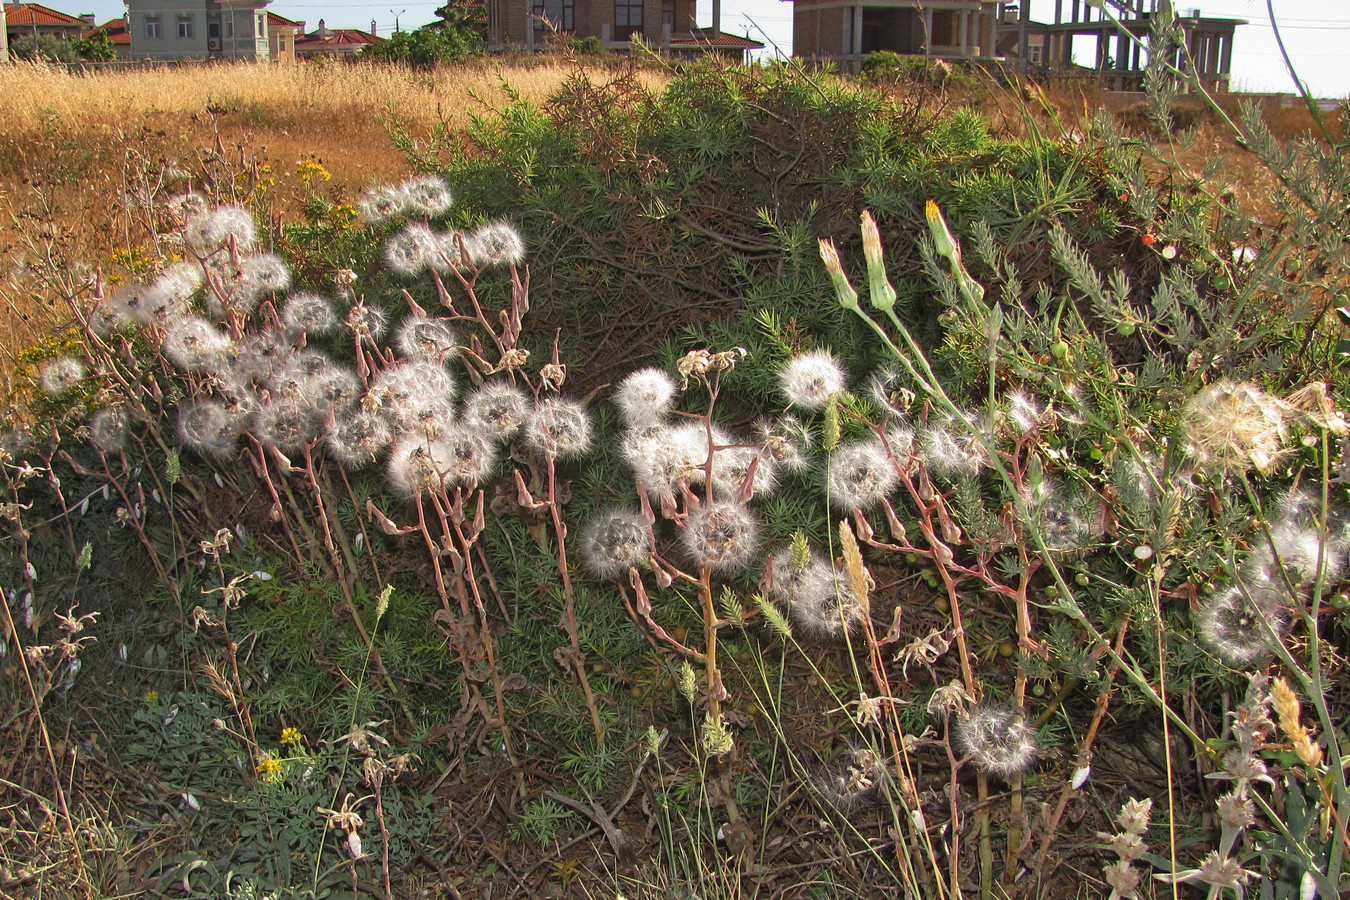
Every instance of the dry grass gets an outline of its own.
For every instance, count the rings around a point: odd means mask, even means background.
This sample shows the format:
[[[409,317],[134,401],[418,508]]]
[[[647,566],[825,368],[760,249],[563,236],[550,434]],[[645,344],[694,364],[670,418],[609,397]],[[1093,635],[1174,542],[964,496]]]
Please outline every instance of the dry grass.
[[[282,215],[294,214],[303,190],[293,175],[298,160],[317,159],[333,174],[329,193],[352,198],[367,184],[405,178],[410,168],[384,128],[391,112],[414,137],[423,137],[439,126],[462,127],[474,113],[490,115],[510,102],[510,92],[529,102],[542,103],[578,68],[563,58],[540,58],[515,64],[482,64],[424,73],[385,65],[310,64],[295,66],[245,64],[97,70],[74,74],[58,67],[24,63],[0,67],[0,257],[0,345],[7,350],[28,345],[69,318],[66,310],[45,305],[40,297],[14,290],[6,277],[20,258],[34,254],[31,240],[53,223],[71,258],[105,266],[111,251],[124,246],[117,216],[123,168],[129,153],[180,162],[191,172],[192,162],[219,142],[232,156],[242,151],[271,168],[277,180],[274,201]],[[663,76],[653,71],[642,76],[653,90],[663,85]],[[591,77],[604,80],[609,73],[597,70]],[[28,213],[50,207],[35,218]]]

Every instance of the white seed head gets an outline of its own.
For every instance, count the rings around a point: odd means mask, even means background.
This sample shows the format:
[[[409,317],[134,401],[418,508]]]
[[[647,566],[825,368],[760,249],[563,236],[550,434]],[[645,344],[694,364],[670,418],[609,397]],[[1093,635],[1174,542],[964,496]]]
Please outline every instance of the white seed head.
[[[1196,470],[1214,470],[1223,474],[1239,474],[1253,467],[1268,475],[1285,454],[1284,445],[1287,437],[1286,408],[1281,401],[1252,384],[1222,380],[1205,388],[1187,403],[1182,412],[1183,448]]]
[[[877,505],[895,486],[899,479],[895,466],[879,438],[839,446],[829,459],[827,482],[831,504],[837,508],[851,511],[868,509]]]
[[[183,443],[204,455],[218,459],[225,459],[233,454],[243,423],[241,417],[219,400],[198,400],[179,405],[178,434]]]
[[[106,453],[122,447],[128,431],[126,414],[119,408],[105,408],[94,414],[89,423],[89,439],[94,446]]]
[[[813,548],[803,566],[794,565],[790,549],[784,548],[771,554],[765,595],[770,600],[786,602],[793,623],[805,634],[815,637],[839,637],[850,631],[861,622],[863,611],[846,573],[838,570],[821,554]]]
[[[441,215],[453,206],[453,195],[445,181],[438,175],[425,175],[412,178],[398,188],[402,196],[404,212],[429,218]]]
[[[358,203],[362,219],[371,224],[377,224],[402,213],[404,208],[405,199],[399,188],[381,185],[368,188],[364,191]]]
[[[625,377],[614,392],[613,399],[625,424],[632,428],[643,428],[652,426],[663,420],[672,408],[677,388],[674,379],[658,368],[646,368],[634,372]]]
[[[711,504],[705,503],[689,514],[681,536],[686,552],[699,565],[724,574],[731,574],[744,570],[752,561],[758,547],[759,524],[753,513],[743,504],[720,502]]]
[[[1038,752],[1037,736],[1012,708],[994,704],[983,704],[972,708],[953,722],[952,737],[957,750],[980,768],[999,778],[1006,779],[1028,771],[1035,762]]]
[[[423,357],[418,357],[402,361],[381,372],[372,383],[371,392],[380,398],[380,407],[390,419],[396,430],[412,432],[431,437],[439,436],[454,419],[455,413],[453,404],[456,386],[453,376],[439,362]]]
[[[428,442],[422,439],[412,438],[396,440],[391,448],[388,466],[388,474],[391,485],[406,499],[415,499],[425,493],[440,489],[442,485],[442,475]]]
[[[653,497],[670,499],[678,495],[681,482],[689,485],[701,483],[705,476],[705,466],[708,456],[708,441],[705,426],[700,422],[690,422],[683,425],[631,432],[625,438],[621,446],[621,452],[636,476]]]
[[[1196,615],[1196,625],[1203,639],[1220,658],[1234,667],[1241,668],[1264,661],[1274,652],[1274,642],[1288,628],[1287,602],[1279,586],[1270,582],[1239,582],[1216,594],[1202,605]]]
[[[392,430],[386,418],[354,406],[337,418],[327,434],[327,444],[329,452],[345,469],[356,469],[373,462],[381,451],[391,443],[393,438]]]
[[[462,416],[464,425],[493,440],[505,439],[514,436],[528,417],[532,409],[532,400],[520,389],[508,383],[486,383],[465,400]]]
[[[410,223],[386,242],[385,249],[385,259],[390,269],[403,276],[410,277],[422,272],[439,252],[439,246],[436,236],[428,226],[419,222]]]
[[[572,458],[584,455],[589,451],[591,443],[591,421],[584,407],[579,402],[558,398],[548,398],[541,401],[530,414],[523,426],[523,436],[528,445],[541,453],[559,458]]]
[[[40,385],[44,393],[49,397],[55,398],[74,388],[88,373],[85,363],[73,357],[56,357],[43,363],[40,368]]]
[[[581,534],[580,550],[583,562],[590,572],[602,579],[625,579],[630,568],[640,566],[647,558],[650,551],[650,532],[639,511],[621,508],[612,508],[601,511],[587,523]]]
[[[454,330],[445,319],[429,319],[423,316],[414,315],[406,318],[400,325],[395,334],[395,345],[405,357],[425,357],[440,363],[454,356],[460,350],[460,343]]]
[[[471,239],[466,241],[474,263],[481,266],[490,265],[519,263],[525,258],[525,242],[519,231],[505,221],[481,225],[472,232]]]
[[[246,252],[253,247],[257,239],[256,224],[252,214],[246,208],[230,205],[224,205],[211,210],[192,215],[186,220],[184,228],[184,239],[188,246],[201,256],[206,256],[228,246],[232,238],[239,252]]]
[[[460,428],[452,429],[430,445],[430,451],[436,466],[442,475],[445,485],[460,484],[472,488],[489,477],[496,462],[495,445],[475,432]]]
[[[339,323],[338,315],[331,301],[320,294],[309,292],[299,292],[288,297],[281,307],[280,318],[287,331],[294,339],[302,335],[309,337],[323,337],[335,331]]]
[[[987,463],[987,456],[976,435],[970,431],[962,421],[953,416],[945,416],[930,420],[919,431],[919,455],[928,466],[929,471],[953,479],[976,474]]]
[[[786,414],[775,420],[763,419],[755,424],[755,433],[765,456],[772,458],[777,467],[789,471],[801,471],[810,465],[811,432],[794,416]]]
[[[800,355],[789,361],[780,374],[779,384],[790,405],[809,410],[820,410],[825,407],[830,397],[846,390],[846,378],[842,368],[829,351],[821,350]]]
[[[166,331],[162,346],[163,353],[180,369],[187,372],[216,372],[223,366],[233,345],[228,335],[206,320],[196,315],[179,318],[173,322]]]

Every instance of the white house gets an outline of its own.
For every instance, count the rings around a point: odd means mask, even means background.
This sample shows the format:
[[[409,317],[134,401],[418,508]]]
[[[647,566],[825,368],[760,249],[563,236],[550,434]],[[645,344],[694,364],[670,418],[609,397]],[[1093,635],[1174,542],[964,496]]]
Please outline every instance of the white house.
[[[137,60],[219,59],[224,60],[266,60],[271,58],[267,6],[270,0],[128,0],[127,29],[131,37],[131,58]]]

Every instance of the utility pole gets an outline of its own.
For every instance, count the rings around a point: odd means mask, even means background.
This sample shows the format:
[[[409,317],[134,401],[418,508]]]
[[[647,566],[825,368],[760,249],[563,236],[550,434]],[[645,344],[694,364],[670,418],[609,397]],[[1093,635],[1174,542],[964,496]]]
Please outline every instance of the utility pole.
[[[395,27],[394,31],[396,34],[400,32],[399,22],[402,14],[406,13],[406,9],[402,10],[398,13],[394,13],[392,9],[390,9],[391,14],[395,17]]]

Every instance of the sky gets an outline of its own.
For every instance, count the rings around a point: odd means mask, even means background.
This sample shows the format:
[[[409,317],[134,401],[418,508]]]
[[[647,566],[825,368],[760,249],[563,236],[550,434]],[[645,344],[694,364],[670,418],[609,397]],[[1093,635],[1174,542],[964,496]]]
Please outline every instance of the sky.
[[[1280,32],[1300,76],[1315,96],[1344,99],[1350,95],[1350,4],[1345,0],[1271,0]],[[1282,93],[1293,91],[1293,83],[1280,58],[1267,11],[1267,0],[1176,0],[1176,7],[1183,13],[1198,7],[1205,16],[1242,19],[1250,23],[1237,28],[1233,60],[1233,88],[1240,90]],[[329,27],[368,28],[372,18],[380,35],[390,34],[396,23],[405,30],[429,23],[445,0],[411,0],[377,3],[354,0],[274,0],[269,8],[281,16],[304,21],[313,30],[322,16]],[[748,35],[771,45],[764,53],[772,54],[774,44],[783,56],[791,52],[792,3],[785,0],[722,0],[722,27],[725,32]],[[93,11],[100,22],[123,15],[122,0],[46,0],[46,4],[73,14]],[[1051,22],[1054,12],[1054,0],[1032,0],[1033,19]],[[699,25],[711,25],[711,0],[698,0]]]

